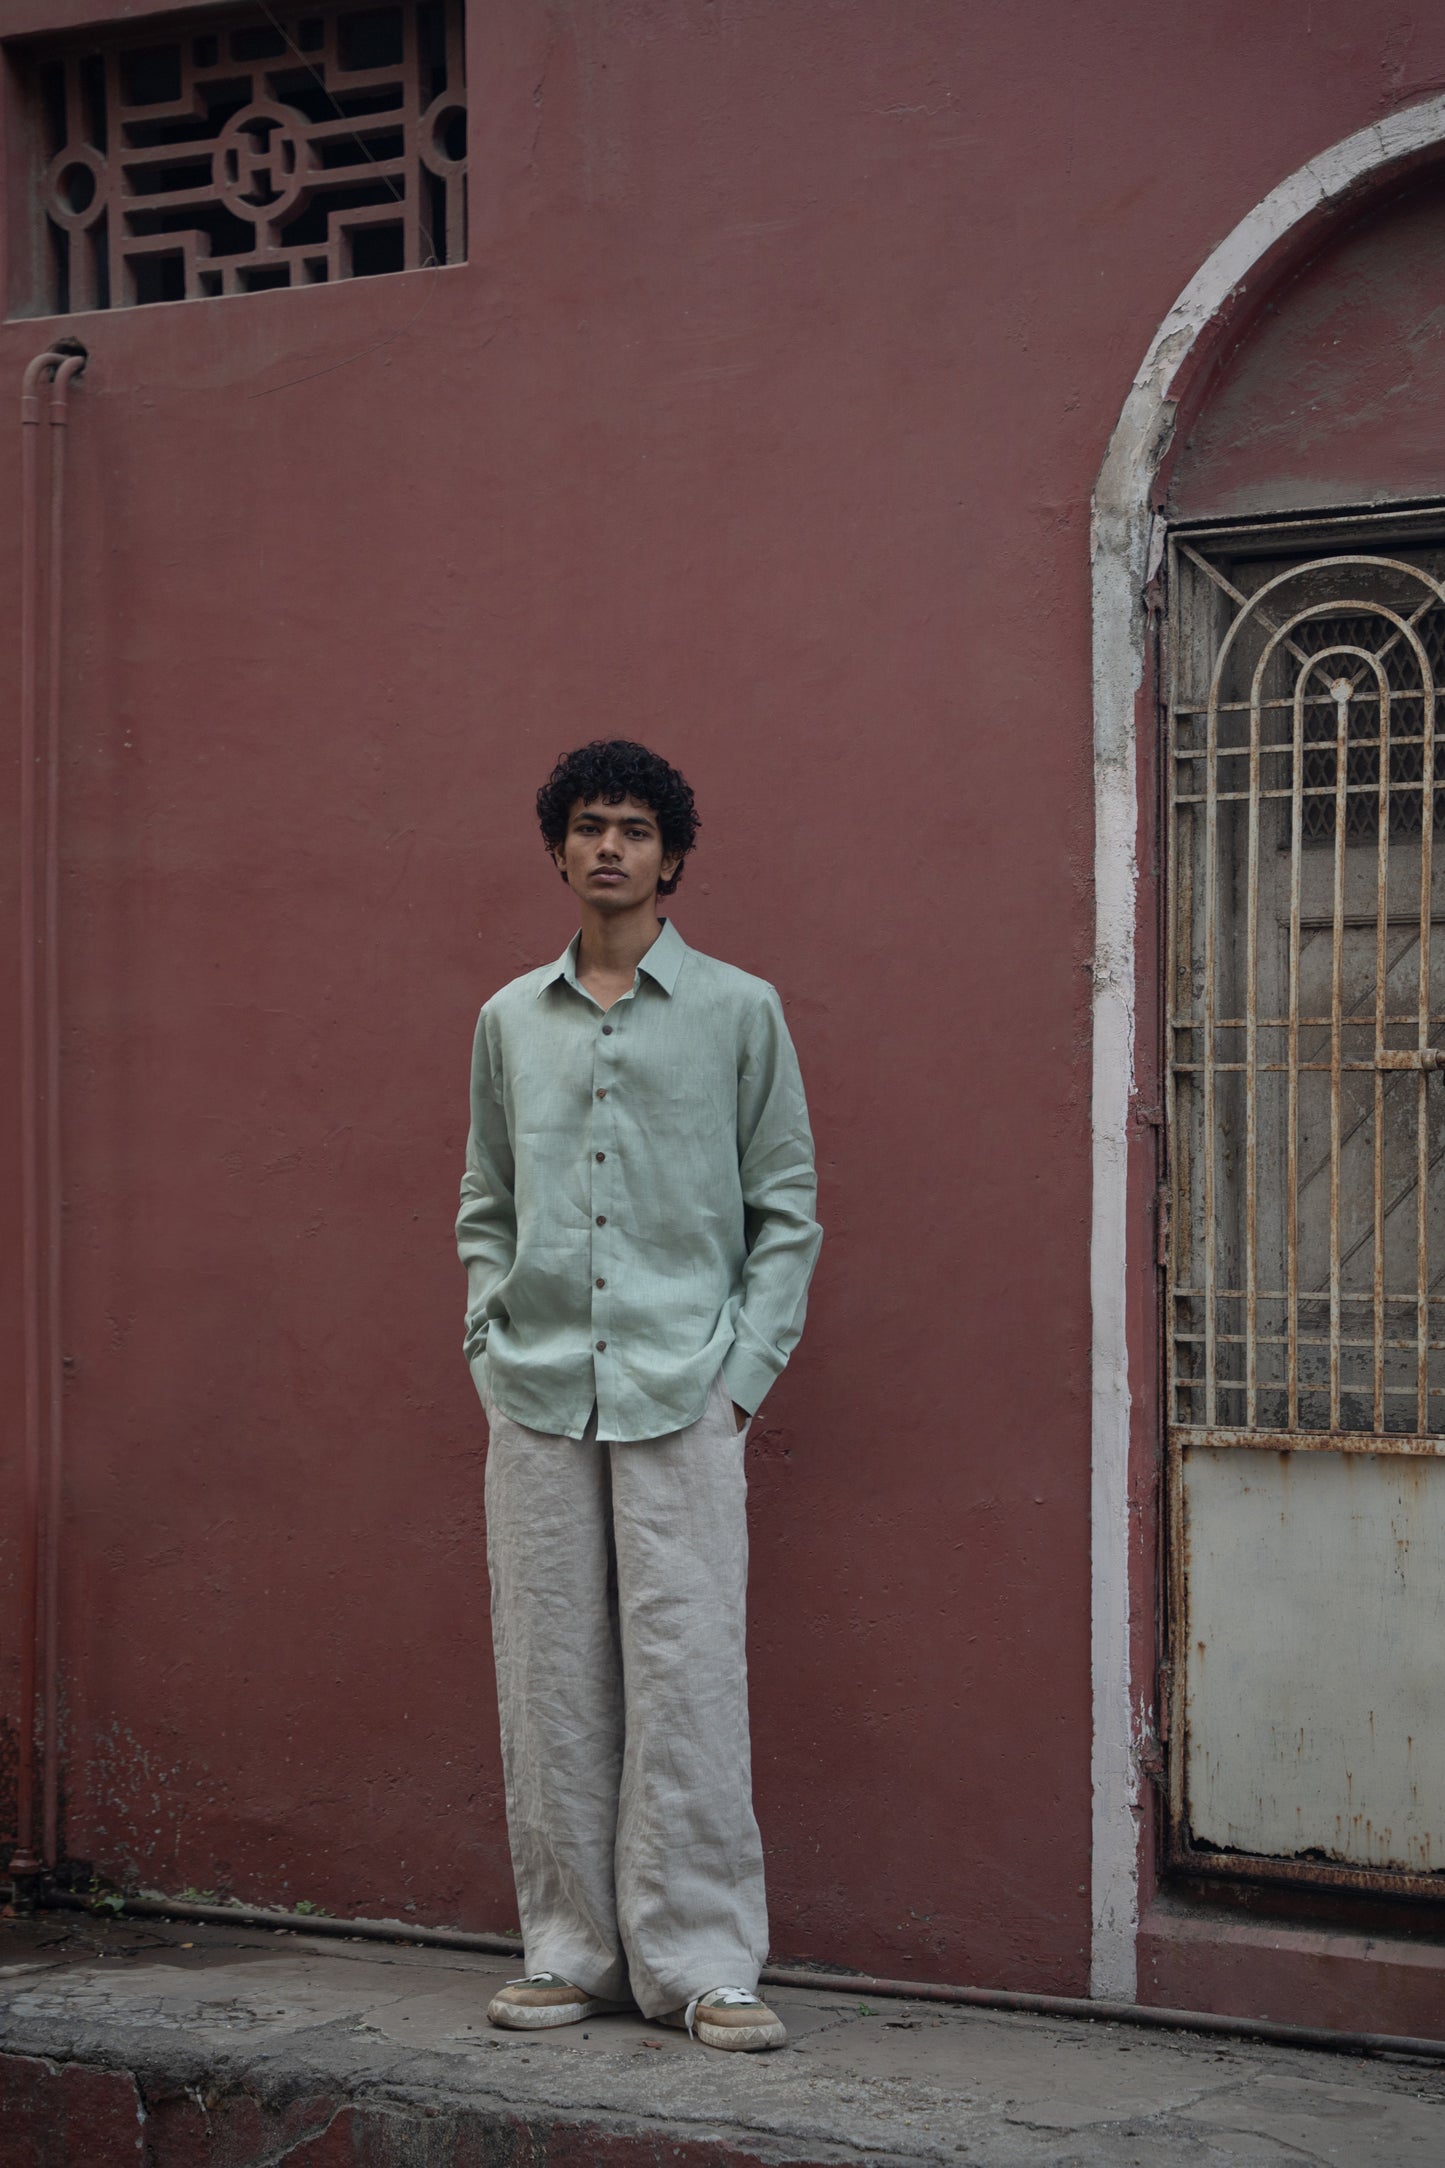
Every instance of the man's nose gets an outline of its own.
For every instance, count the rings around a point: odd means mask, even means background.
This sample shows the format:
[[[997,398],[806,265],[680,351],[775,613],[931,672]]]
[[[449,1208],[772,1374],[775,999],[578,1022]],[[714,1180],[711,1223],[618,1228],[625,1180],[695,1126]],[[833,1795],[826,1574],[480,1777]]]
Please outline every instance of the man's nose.
[[[621,856],[621,847],[619,839],[609,833],[605,833],[598,846],[599,856],[616,858]]]

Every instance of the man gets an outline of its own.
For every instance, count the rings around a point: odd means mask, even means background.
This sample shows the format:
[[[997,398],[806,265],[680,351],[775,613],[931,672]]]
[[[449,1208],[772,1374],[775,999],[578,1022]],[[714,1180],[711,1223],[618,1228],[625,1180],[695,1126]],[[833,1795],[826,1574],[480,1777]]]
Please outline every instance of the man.
[[[580,931],[558,961],[507,984],[481,1011],[474,1045],[469,1142],[457,1240],[468,1275],[466,1352],[491,1428],[485,1494],[507,1813],[527,1972],[490,2003],[491,2022],[520,2030],[568,2024],[628,2003],[718,2049],[780,2046],[786,2031],[755,1991],[768,1940],[761,1847],[752,1807],[745,1657],[745,1429],[797,1342],[819,1241],[811,1140],[801,1079],[777,995],[769,984],[691,949],[656,906],[676,889],[698,825],[691,789],[660,756],[622,740],[594,742],[561,760],[537,798],[543,841],[580,906]]]

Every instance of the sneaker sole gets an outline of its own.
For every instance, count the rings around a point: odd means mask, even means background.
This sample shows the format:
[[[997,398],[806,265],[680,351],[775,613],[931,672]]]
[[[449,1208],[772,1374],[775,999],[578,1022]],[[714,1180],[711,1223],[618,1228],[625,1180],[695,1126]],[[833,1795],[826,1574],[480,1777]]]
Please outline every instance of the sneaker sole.
[[[551,2029],[581,2022],[591,2017],[624,2009],[627,2005],[597,2000],[591,2000],[580,2005],[574,2003],[531,2006],[491,2003],[486,2011],[487,2021],[500,2029],[531,2030]]]
[[[694,2023],[694,2037],[706,2046],[716,2049],[746,2052],[756,2052],[782,2047],[787,2043],[786,2028],[779,2022],[768,2025],[722,2027],[710,2024],[700,2016]]]

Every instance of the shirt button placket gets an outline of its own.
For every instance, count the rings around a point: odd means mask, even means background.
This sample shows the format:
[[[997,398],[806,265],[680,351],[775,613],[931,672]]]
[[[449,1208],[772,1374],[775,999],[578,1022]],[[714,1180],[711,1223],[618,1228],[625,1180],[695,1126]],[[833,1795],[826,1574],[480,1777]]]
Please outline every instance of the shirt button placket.
[[[592,1110],[593,1170],[592,1191],[594,1229],[592,1239],[593,1265],[590,1297],[594,1363],[594,1379],[598,1408],[599,1428],[612,1428],[616,1411],[596,1357],[607,1353],[608,1342],[607,1292],[610,1275],[608,1257],[603,1253],[607,1237],[599,1231],[608,1227],[610,1179],[614,1142],[610,1093],[611,1058],[617,1033],[615,1023],[603,1022],[595,1045]]]

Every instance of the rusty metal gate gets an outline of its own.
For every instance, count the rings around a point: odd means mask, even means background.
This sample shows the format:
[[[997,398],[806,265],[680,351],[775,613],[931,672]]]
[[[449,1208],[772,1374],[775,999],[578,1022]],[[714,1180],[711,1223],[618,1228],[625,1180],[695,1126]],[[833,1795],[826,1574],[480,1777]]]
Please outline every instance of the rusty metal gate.
[[[1173,1861],[1192,1870],[1445,1894],[1445,1076],[1445,719],[1436,702],[1445,664],[1445,514],[1175,533],[1169,551],[1165,1033],[1170,1219],[1167,1259],[1170,1823]]]

